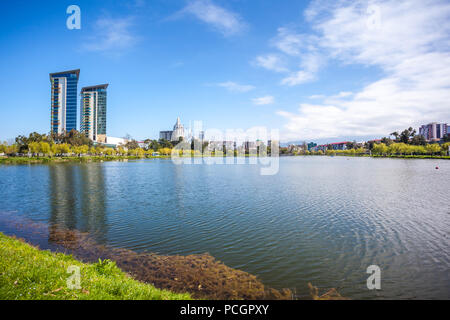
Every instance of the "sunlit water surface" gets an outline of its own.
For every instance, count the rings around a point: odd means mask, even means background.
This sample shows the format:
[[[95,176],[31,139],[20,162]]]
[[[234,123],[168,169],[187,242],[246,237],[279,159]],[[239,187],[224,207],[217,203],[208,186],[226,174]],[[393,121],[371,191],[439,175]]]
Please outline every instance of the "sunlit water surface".
[[[116,247],[167,254],[209,253],[229,266],[255,274],[267,285],[277,288],[291,288],[300,298],[308,295],[307,282],[323,288],[335,287],[342,295],[356,299],[386,298],[391,299],[450,299],[450,161],[325,157],[281,157],[279,174],[271,176],[262,176],[258,165],[176,165],[169,160],[152,160],[98,163],[0,166],[0,212],[13,213],[36,221],[61,224],[66,227],[90,232],[98,242]],[[367,290],[368,265],[378,265],[381,269],[381,290]]]

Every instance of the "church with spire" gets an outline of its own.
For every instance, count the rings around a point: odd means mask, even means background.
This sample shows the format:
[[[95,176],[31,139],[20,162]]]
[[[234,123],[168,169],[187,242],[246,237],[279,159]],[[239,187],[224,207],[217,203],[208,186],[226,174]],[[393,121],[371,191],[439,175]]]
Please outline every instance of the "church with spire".
[[[174,126],[172,131],[160,131],[160,139],[164,139],[170,141],[179,141],[180,137],[185,138],[184,126],[182,125],[179,117],[177,117],[177,120]]]
[[[181,118],[177,117],[177,121],[173,128],[172,134],[171,137],[171,141],[179,141],[180,136],[181,137],[184,139],[185,135],[184,134],[184,128],[180,121],[180,119]]]

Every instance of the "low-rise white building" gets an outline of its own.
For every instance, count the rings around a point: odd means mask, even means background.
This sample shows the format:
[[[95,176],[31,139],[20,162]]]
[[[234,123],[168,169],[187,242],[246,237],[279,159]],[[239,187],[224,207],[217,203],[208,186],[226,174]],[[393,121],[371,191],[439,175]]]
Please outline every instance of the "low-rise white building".
[[[120,145],[125,145],[128,141],[128,140],[124,138],[120,138],[107,136],[106,140],[106,144],[111,145],[115,145],[116,147]]]

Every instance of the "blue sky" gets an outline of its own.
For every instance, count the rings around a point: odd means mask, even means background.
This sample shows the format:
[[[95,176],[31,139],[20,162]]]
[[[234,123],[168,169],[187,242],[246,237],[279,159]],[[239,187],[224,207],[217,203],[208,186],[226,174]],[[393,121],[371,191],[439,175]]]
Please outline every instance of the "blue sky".
[[[329,1],[220,0],[55,1],[4,1],[0,2],[0,91],[3,97],[0,109],[0,139],[5,140],[34,131],[49,132],[50,96],[49,72],[81,68],[79,87],[109,82],[107,135],[119,137],[129,134],[137,139],[157,138],[160,130],[171,129],[178,115],[186,126],[197,120],[203,121],[205,128],[230,129],[247,129],[261,126],[280,130],[282,141],[332,141],[382,137],[393,131],[433,121],[450,122],[450,4],[446,1]],[[73,3],[81,8],[81,30],[68,30],[66,26],[66,8]]]

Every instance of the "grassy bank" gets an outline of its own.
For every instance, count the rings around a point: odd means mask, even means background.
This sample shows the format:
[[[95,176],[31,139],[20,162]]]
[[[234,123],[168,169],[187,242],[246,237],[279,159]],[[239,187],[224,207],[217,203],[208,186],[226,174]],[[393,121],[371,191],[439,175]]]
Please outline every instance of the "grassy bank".
[[[372,157],[377,158],[396,158],[415,159],[445,159],[450,160],[450,156],[444,156],[424,155],[386,155],[388,156],[380,155],[372,155]]]
[[[65,163],[69,162],[82,163],[91,162],[114,161],[121,161],[159,158],[160,159],[170,159],[170,156],[146,156],[142,157],[132,156],[85,156],[81,157],[0,157],[0,164],[31,164],[54,163]],[[306,155],[302,154],[292,155],[282,154],[279,156],[333,156],[356,157],[388,158],[418,159],[439,159],[450,160],[450,156],[432,155],[380,155],[358,154],[349,154],[337,153],[335,154],[332,153],[328,154],[310,154]],[[249,157],[249,155],[245,155],[245,157]]]
[[[133,279],[123,272],[112,261],[99,261],[98,263],[90,264],[80,262],[68,255],[40,250],[28,244],[0,233],[0,299],[81,299],[95,300],[100,299],[128,299],[167,300],[190,299],[190,294],[176,294],[166,290],[157,289],[153,286]],[[68,266],[80,266],[81,289],[68,289],[66,281],[70,275],[67,271]]]
[[[53,163],[76,162],[82,163],[85,162],[91,162],[112,161],[116,161],[133,160],[149,158],[166,158],[169,156],[160,156],[156,157],[148,156],[144,157],[130,156],[87,156],[79,157],[73,156],[71,157],[0,157],[0,164],[19,164],[42,163]]]

